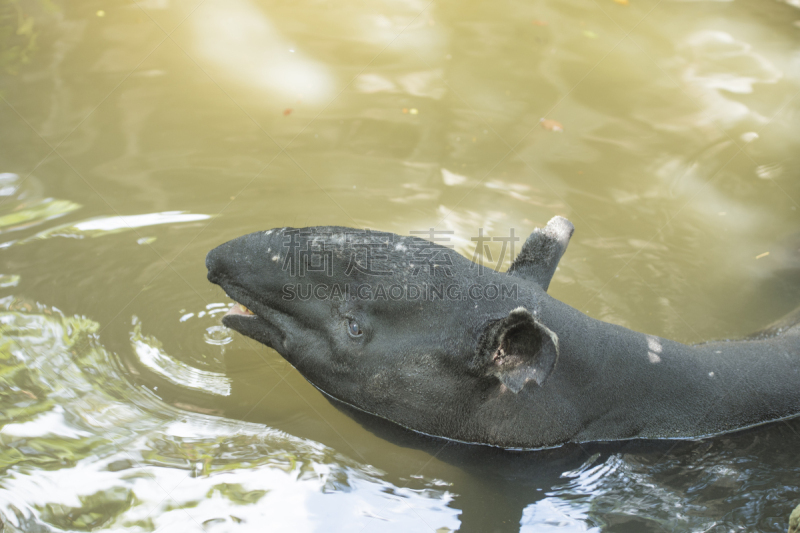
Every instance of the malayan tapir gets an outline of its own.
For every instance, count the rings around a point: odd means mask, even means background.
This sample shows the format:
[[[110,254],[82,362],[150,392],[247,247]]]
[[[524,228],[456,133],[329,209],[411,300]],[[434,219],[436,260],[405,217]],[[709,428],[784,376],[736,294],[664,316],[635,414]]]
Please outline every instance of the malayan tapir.
[[[501,273],[461,256],[448,247],[416,237],[338,227],[282,228],[248,234],[218,246],[206,258],[209,281],[219,284],[236,303],[223,319],[223,324],[276,350],[316,387],[337,400],[417,432],[464,442],[523,449],[550,447],[571,442],[695,438],[719,434],[795,416],[800,412],[800,316],[797,312],[765,331],[742,340],[709,342],[690,346],[593,319],[548,295],[546,290],[575,228],[566,218],[556,217],[529,236],[507,272]]]

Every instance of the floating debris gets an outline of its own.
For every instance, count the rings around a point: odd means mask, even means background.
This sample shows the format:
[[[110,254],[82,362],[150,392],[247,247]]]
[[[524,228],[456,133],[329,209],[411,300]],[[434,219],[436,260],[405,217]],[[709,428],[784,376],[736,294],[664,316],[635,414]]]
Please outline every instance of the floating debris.
[[[541,118],[540,120],[540,124],[544,129],[548,131],[559,132],[564,132],[564,126],[559,122],[551,119]]]

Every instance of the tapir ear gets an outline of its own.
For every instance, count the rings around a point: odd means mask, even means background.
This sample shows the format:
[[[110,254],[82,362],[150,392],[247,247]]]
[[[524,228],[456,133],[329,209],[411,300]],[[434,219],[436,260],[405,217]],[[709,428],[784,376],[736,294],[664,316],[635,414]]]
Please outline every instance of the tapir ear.
[[[508,269],[508,273],[530,280],[538,284],[546,291],[561,258],[565,252],[570,239],[574,231],[574,227],[570,221],[560,216],[555,216],[547,224],[545,228],[536,228],[524,244],[519,254]]]
[[[509,389],[515,393],[520,392],[527,382],[532,381],[541,386],[555,368],[559,352],[557,335],[537,320],[527,309],[520,307],[510,312],[507,317],[490,323],[485,330],[480,342],[479,355],[483,360],[482,368],[486,374],[495,376]]]

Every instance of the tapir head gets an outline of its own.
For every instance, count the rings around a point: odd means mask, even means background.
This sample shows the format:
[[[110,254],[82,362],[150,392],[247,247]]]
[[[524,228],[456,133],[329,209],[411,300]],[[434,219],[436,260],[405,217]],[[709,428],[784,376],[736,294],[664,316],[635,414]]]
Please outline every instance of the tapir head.
[[[208,279],[222,287],[237,303],[223,319],[223,324],[276,350],[315,386],[336,399],[418,431],[470,441],[487,440],[473,416],[490,397],[519,394],[526,390],[544,386],[557,365],[559,349],[557,334],[537,319],[537,306],[564,248],[541,246],[542,230],[530,237],[507,275],[474,263],[449,248],[418,238],[339,227],[284,228],[249,234],[216,247],[207,256]],[[532,268],[534,260],[544,267]]]

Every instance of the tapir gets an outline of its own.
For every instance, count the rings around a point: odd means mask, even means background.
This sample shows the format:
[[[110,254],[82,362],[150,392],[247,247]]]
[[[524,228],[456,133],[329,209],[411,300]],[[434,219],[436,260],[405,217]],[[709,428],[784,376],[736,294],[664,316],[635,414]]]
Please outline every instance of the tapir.
[[[514,449],[538,449],[574,443],[644,439],[692,439],[717,435],[796,416],[800,410],[800,313],[796,312],[770,328],[746,338],[688,345],[596,320],[549,296],[546,291],[575,228],[566,218],[554,217],[546,226],[533,231],[506,272],[500,272],[458,254],[447,245],[417,237],[341,227],[282,228],[248,234],[218,246],[207,255],[208,279],[222,288],[236,302],[223,318],[223,324],[276,350],[314,386],[336,400],[416,432],[457,441]]]

